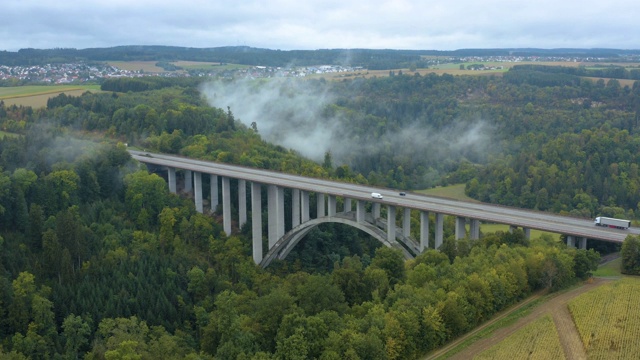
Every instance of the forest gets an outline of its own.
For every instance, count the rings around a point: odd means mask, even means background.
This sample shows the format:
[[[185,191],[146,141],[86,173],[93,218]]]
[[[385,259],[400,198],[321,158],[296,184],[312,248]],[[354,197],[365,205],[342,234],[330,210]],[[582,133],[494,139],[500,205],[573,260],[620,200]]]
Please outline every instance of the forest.
[[[0,64],[11,66],[24,65],[43,65],[48,63],[126,61],[157,61],[170,62],[179,60],[227,63],[249,65],[286,67],[291,65],[300,66],[337,65],[362,66],[371,70],[378,70],[408,68],[410,63],[422,68],[431,63],[428,57],[441,56],[455,58],[474,56],[509,56],[532,57],[576,57],[590,61],[594,59],[618,62],[624,61],[628,56],[636,57],[640,54],[639,50],[609,49],[537,49],[533,48],[511,49],[465,49],[445,51],[437,50],[356,49],[285,50],[257,48],[246,46],[229,46],[210,48],[192,48],[173,46],[138,46],[130,45],[104,48],[90,48],[84,49],[66,48],[40,49],[26,48],[13,52],[0,50]]]
[[[242,123],[233,108],[211,108],[195,83],[177,81],[172,85],[151,81],[146,89],[125,79],[102,92],[52,98],[45,109],[0,105],[0,125],[4,132],[0,149],[0,357],[14,359],[416,359],[482,323],[501,310],[542,289],[559,290],[591,275],[600,257],[597,251],[572,249],[548,236],[527,240],[521,231],[486,233],[478,241],[454,240],[452,218],[445,221],[445,241],[440,251],[429,250],[407,263],[399,252],[379,245],[358,231],[336,225],[316,228],[286,260],[262,270],[251,259],[250,225],[226,237],[215,216],[196,212],[192,200],[169,193],[165,180],[131,160],[125,144],[156,151],[304,175],[393,188],[414,189],[465,182],[467,194],[482,201],[587,217],[597,215],[638,218],[638,84],[623,87],[616,80],[596,81],[571,74],[515,69],[503,76],[397,75],[389,77],[331,82],[308,80],[309,85],[334,95],[319,116],[343,121],[339,141],[362,138],[371,151],[327,152],[321,164],[302,157],[298,151],[264,141],[259,125]],[[417,135],[454,133],[454,138],[431,136],[410,149],[398,147],[397,137],[407,129],[429,129]],[[445,144],[463,138],[458,148]]]

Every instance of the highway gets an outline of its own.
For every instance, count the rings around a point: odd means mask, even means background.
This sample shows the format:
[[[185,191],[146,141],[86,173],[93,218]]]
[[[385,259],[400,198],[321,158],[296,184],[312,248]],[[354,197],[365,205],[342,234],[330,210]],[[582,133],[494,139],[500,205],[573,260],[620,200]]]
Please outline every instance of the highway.
[[[612,242],[621,243],[628,234],[640,235],[640,229],[633,228],[625,230],[598,227],[594,225],[593,219],[583,219],[536,211],[481,203],[467,202],[406,192],[406,196],[400,196],[397,190],[306,177],[253,168],[192,159],[171,155],[129,150],[129,152],[134,159],[144,163],[173,167],[208,174],[212,174],[264,184],[268,184],[360,200],[368,201],[425,211],[440,213],[527,228]],[[371,199],[371,192],[383,194],[383,199]]]

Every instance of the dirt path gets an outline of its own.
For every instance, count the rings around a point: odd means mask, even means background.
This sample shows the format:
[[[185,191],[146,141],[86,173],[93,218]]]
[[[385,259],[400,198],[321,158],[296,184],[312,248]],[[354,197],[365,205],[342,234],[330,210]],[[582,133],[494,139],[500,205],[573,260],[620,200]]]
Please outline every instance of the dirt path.
[[[551,312],[559,337],[559,338],[566,360],[587,360],[587,355],[577,329],[569,311],[566,303],[564,304],[560,304],[548,310]]]
[[[586,359],[586,354],[579,336],[568,310],[567,305],[568,301],[581,294],[608,282],[612,280],[601,278],[596,278],[590,283],[584,283],[583,285],[557,295],[533,309],[530,314],[518,320],[512,325],[494,331],[491,336],[477,341],[448,359],[467,360],[496,344],[536,319],[548,313],[552,315],[560,336],[560,341],[567,359]],[[436,359],[444,355],[455,346],[470,337],[521,307],[522,305],[513,308],[496,318],[486,323],[468,334],[445,347],[429,355],[424,359]],[[531,296],[526,302],[533,301]],[[535,299],[541,295],[534,295]]]

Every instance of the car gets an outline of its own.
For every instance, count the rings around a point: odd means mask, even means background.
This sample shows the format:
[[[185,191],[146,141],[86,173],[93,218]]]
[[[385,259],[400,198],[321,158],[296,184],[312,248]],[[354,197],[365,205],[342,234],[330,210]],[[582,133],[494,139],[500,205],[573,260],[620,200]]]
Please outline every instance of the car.
[[[379,193],[373,192],[372,194],[371,192],[371,197],[377,199],[383,199],[383,196]]]
[[[399,192],[399,195],[402,196],[406,196],[406,193],[404,192]]]

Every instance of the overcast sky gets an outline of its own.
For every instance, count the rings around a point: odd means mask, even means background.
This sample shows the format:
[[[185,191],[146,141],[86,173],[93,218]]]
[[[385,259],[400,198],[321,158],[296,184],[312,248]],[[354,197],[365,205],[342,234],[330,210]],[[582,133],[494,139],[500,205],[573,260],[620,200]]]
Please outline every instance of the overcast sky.
[[[0,6],[0,50],[16,51],[21,48],[84,48],[126,45],[168,45],[192,47],[247,46],[282,50],[342,48],[454,50],[464,48],[497,48],[520,47],[557,48],[606,48],[639,49],[640,3],[636,0],[441,0],[391,0],[387,1],[365,0],[129,0],[3,0]]]

